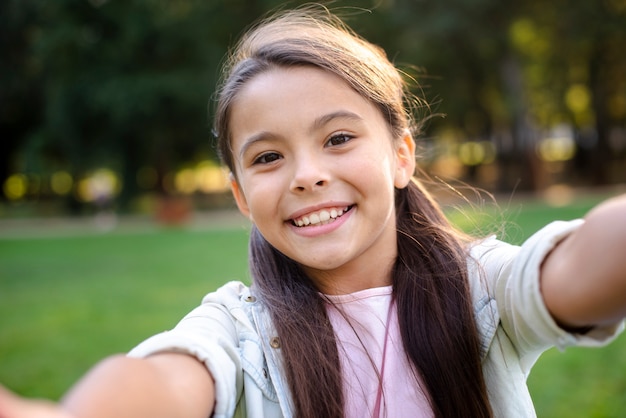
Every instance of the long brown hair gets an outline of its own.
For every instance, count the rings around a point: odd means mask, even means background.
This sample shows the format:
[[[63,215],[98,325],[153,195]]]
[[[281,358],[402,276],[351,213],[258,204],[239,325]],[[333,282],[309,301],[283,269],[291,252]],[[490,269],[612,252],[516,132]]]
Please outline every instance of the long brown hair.
[[[396,212],[398,255],[392,270],[393,286],[404,349],[424,385],[424,390],[437,417],[488,417],[492,415],[482,371],[477,330],[473,315],[466,267],[467,256],[461,236],[450,225],[436,203],[416,179],[405,188],[396,190]],[[257,75],[271,68],[306,65],[318,67],[338,75],[357,92],[377,106],[387,122],[394,138],[400,138],[407,129],[417,127],[411,122],[412,104],[420,101],[409,94],[401,73],[387,58],[383,50],[362,39],[325,8],[309,6],[304,8],[282,12],[261,22],[244,35],[224,67],[223,79],[218,94],[214,128],[222,161],[235,173],[231,148],[229,121],[231,105],[242,85]],[[270,312],[279,337],[285,375],[291,391],[296,417],[344,417],[344,407],[341,370],[334,333],[326,313],[326,302],[298,264],[273,248],[253,225],[250,241],[250,265],[254,290]]]

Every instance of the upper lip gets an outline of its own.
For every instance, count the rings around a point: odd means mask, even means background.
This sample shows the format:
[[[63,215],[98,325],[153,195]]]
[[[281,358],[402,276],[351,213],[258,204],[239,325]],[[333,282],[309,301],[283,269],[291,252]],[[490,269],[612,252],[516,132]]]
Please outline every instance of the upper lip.
[[[292,213],[287,220],[292,221],[306,215],[324,210],[335,208],[345,208],[354,204],[350,203],[338,201],[334,201],[315,205],[304,208]]]

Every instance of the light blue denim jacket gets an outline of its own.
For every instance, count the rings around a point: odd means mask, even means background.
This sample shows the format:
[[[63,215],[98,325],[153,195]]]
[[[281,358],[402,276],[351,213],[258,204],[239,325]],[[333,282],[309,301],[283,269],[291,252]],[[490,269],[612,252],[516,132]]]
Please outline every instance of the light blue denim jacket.
[[[528,373],[541,353],[554,345],[562,349],[574,345],[592,346],[606,344],[624,328],[623,322],[612,327],[596,328],[584,335],[571,334],[560,329],[552,319],[543,303],[539,289],[539,267],[553,246],[580,225],[582,221],[552,223],[534,235],[520,247],[507,244],[492,237],[473,245],[468,263],[471,290],[480,338],[484,374],[491,404],[496,417],[535,417],[534,409],[526,384]],[[182,352],[194,356],[204,363],[214,378],[216,401],[213,417],[241,417],[256,418],[293,417],[293,407],[286,381],[281,372],[280,344],[267,311],[255,298],[248,287],[239,282],[230,282],[204,298],[202,304],[190,313],[172,330],[153,336],[133,349],[128,356],[143,357],[160,352]]]

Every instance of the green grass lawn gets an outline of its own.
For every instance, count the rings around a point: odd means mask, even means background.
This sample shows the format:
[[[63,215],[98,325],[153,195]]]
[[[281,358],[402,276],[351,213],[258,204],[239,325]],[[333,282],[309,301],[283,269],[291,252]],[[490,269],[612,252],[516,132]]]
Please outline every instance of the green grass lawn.
[[[173,326],[182,316],[199,303],[203,295],[228,280],[247,280],[246,252],[247,246],[247,231],[243,229],[223,230],[154,229],[141,232],[130,232],[122,229],[103,234],[89,234],[40,238],[0,239],[0,382],[26,396],[57,398],[96,361],[110,354],[126,351],[148,336]],[[610,346],[602,349],[568,349],[564,354],[551,349],[539,361],[530,377],[529,383],[539,417],[611,417],[626,416],[626,337],[622,337]],[[598,199],[588,199],[564,208],[550,208],[537,202],[511,203],[496,215],[489,211],[479,217],[480,221],[503,225],[507,240],[518,243],[551,219],[570,219],[583,215]],[[450,218],[467,229],[475,226],[458,212],[452,212]]]
[[[115,233],[56,238],[0,240],[0,381],[18,392],[33,396],[57,397],[93,363],[108,354],[126,351],[149,335],[170,328],[185,314],[199,303],[202,296],[229,279],[247,280],[246,250],[247,234],[245,230],[196,232],[164,229],[134,234]]]

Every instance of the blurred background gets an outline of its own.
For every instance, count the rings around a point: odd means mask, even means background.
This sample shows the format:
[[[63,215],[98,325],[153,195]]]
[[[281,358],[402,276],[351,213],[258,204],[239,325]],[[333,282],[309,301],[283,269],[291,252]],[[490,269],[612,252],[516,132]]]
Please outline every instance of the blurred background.
[[[247,264],[248,222],[234,213],[225,173],[217,160],[211,132],[212,97],[224,54],[245,28],[270,9],[304,3],[263,0],[1,0],[0,15],[0,382],[23,395],[56,399],[93,364],[110,353],[125,352],[148,336],[169,328],[199,303],[202,296],[230,279],[248,281]],[[455,179],[495,195],[504,206],[448,211],[448,216],[459,227],[484,233],[492,223],[503,239],[518,244],[550,220],[579,218],[602,199],[626,191],[626,0],[567,1],[563,0],[432,0],[351,0],[325,3],[343,14],[355,31],[384,48],[397,66],[409,70],[422,85],[418,93],[430,103],[430,117],[420,140],[420,165],[435,178]],[[549,350],[533,370],[528,383],[540,417],[617,417],[626,415],[626,339],[622,337],[606,349]]]
[[[0,3],[1,56],[0,65],[0,218],[129,213],[147,214],[175,222],[188,211],[230,206],[225,173],[217,161],[211,133],[211,100],[223,55],[245,28],[266,11],[283,5],[294,6],[305,2],[265,0],[54,0],[5,0]],[[421,140],[421,165],[429,172],[444,179],[456,178],[494,193],[531,192],[563,200],[569,187],[597,187],[626,183],[626,0],[607,0],[584,2],[524,0],[512,3],[495,0],[382,0],[325,2],[345,15],[350,25],[369,40],[382,46],[400,67],[409,67],[423,87],[420,93],[431,105],[430,113],[446,115],[431,118]]]

